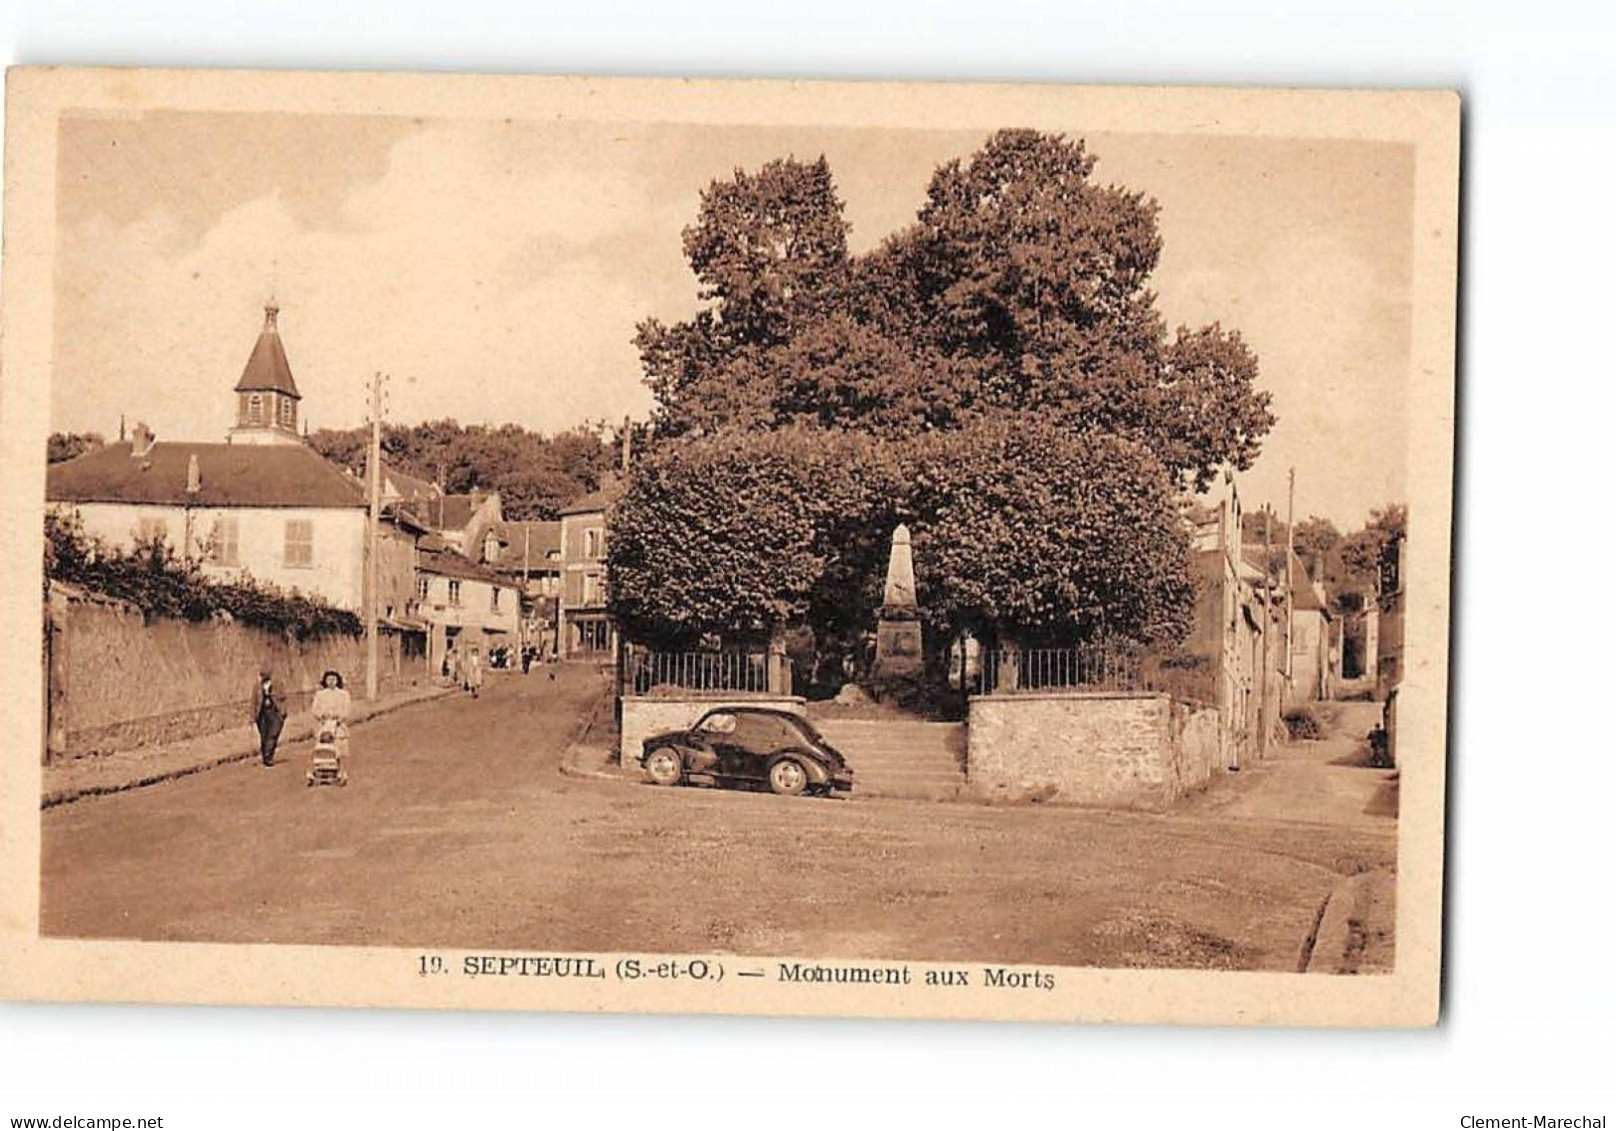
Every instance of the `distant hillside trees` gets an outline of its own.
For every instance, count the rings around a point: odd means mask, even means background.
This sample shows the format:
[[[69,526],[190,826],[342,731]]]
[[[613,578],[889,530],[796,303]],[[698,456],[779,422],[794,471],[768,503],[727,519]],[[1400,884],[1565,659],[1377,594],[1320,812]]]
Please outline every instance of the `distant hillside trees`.
[[[1376,595],[1383,569],[1395,543],[1406,535],[1407,507],[1401,503],[1390,503],[1372,510],[1363,527],[1344,533],[1329,519],[1313,515],[1296,523],[1293,546],[1297,555],[1311,576],[1324,585],[1332,605],[1340,612],[1355,612],[1363,607],[1367,598]],[[1263,542],[1263,513],[1246,516],[1245,539],[1248,545]],[[1285,542],[1285,525],[1276,518],[1272,520],[1272,543],[1282,555]]]
[[[385,425],[382,442],[384,462],[408,474],[441,485],[447,493],[466,493],[474,489],[500,492],[505,517],[512,520],[553,519],[566,504],[598,487],[601,474],[615,464],[620,439],[602,424],[586,425],[550,436],[511,424],[498,426],[462,425],[450,418],[411,425]],[[345,430],[319,430],[308,436],[309,445],[330,460],[358,472],[363,468],[369,430],[363,426]]]
[[[47,439],[47,463],[52,464],[76,458],[89,451],[104,446],[105,440],[99,433],[93,432],[82,433],[64,432],[52,432]]]

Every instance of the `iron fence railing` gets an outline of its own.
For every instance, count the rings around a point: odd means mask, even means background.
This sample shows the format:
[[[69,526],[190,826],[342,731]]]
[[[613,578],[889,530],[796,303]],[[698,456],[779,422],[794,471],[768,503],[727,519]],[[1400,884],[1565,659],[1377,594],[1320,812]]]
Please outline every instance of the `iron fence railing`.
[[[768,693],[770,689],[768,653],[733,651],[692,652],[661,652],[630,649],[625,657],[624,690],[631,694],[647,694],[660,687],[694,691],[711,691]]]
[[[981,695],[1063,690],[1082,691],[1159,692],[1196,702],[1210,702],[1216,692],[1210,666],[1176,664],[1146,652],[1093,646],[1064,648],[999,649],[984,652],[980,659],[979,688]]]

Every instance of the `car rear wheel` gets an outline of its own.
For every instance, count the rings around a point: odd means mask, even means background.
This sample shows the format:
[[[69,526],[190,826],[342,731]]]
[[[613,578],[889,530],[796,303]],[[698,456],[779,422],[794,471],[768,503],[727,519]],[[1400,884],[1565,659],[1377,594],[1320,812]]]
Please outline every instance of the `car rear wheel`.
[[[786,796],[794,796],[803,793],[809,785],[808,773],[801,763],[794,758],[780,758],[769,769],[769,785],[775,793]]]
[[[683,775],[683,762],[679,752],[670,747],[659,747],[651,752],[645,760],[644,767],[647,779],[658,786],[673,786],[679,783]]]

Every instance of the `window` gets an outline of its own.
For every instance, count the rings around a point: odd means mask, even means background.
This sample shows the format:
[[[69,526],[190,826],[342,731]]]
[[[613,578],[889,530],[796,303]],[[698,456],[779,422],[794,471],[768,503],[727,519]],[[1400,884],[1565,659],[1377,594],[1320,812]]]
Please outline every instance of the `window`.
[[[586,653],[598,653],[608,651],[611,646],[610,627],[607,621],[602,618],[591,618],[574,622],[572,636],[574,643],[574,650]]]
[[[448,600],[450,605],[455,606],[459,606],[461,602],[461,582],[457,579],[450,579],[448,582]]]
[[[734,741],[750,748],[764,750],[772,749],[791,742],[800,741],[799,736],[782,721],[766,715],[746,714],[733,717],[735,721],[730,736]]]
[[[247,421],[249,425],[258,425],[262,423],[262,395],[254,393],[249,396],[248,400]]]
[[[602,603],[602,588],[600,575],[594,573],[587,573],[582,576],[582,604],[586,606],[594,606]]]
[[[708,716],[699,727],[704,734],[729,734],[735,730],[737,722],[737,717],[731,714],[719,713]]]
[[[285,536],[283,558],[283,564],[290,568],[310,568],[314,565],[313,542],[313,521],[304,519],[290,519],[285,522]]]
[[[585,542],[585,548],[584,555],[587,560],[598,560],[602,555],[602,530],[596,526],[585,530],[584,534]]]
[[[430,577],[423,575],[417,577],[416,582],[416,591],[417,599],[424,602],[429,597],[430,587]]]
[[[239,565],[239,528],[238,519],[234,516],[222,516],[216,520],[210,539],[208,550],[208,560],[216,565],[233,567]]]
[[[500,589],[497,585],[490,587],[490,607],[492,611],[496,612],[500,611],[500,599],[501,593]]]
[[[280,397],[279,402],[279,413],[280,423],[287,427],[295,427],[295,404],[289,397]]]

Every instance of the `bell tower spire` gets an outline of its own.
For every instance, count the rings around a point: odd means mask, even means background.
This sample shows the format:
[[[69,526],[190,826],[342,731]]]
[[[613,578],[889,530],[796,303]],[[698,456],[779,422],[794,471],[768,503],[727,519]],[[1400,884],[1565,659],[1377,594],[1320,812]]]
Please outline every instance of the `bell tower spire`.
[[[278,323],[279,307],[272,298],[264,307],[264,321],[258,338],[234,391],[237,398],[237,419],[228,437],[232,443],[299,443],[298,418],[301,396],[297,389],[280,336]]]

